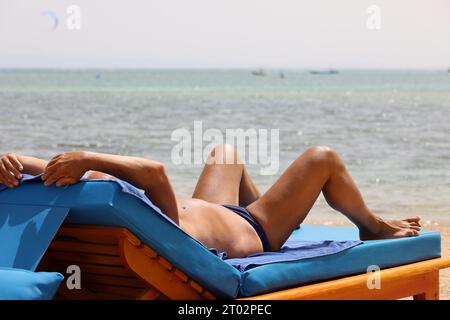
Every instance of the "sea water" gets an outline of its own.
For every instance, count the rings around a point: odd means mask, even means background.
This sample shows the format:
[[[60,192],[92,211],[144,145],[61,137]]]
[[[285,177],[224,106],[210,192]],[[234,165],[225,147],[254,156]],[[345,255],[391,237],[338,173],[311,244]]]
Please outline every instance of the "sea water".
[[[84,150],[148,157],[165,163],[176,192],[180,196],[190,196],[203,166],[191,164],[174,164],[170,153],[176,143],[170,139],[174,130],[181,128],[193,130],[195,121],[201,121],[204,129],[215,128],[224,131],[232,128],[279,130],[279,171],[272,175],[261,175],[257,164],[249,165],[249,172],[263,193],[293,160],[310,146],[327,145],[337,150],[342,156],[368,204],[373,210],[386,216],[420,215],[426,220],[440,221],[450,219],[450,74],[445,71],[382,71],[344,70],[334,75],[314,75],[305,70],[268,70],[265,76],[253,76],[250,70],[0,70],[0,153],[14,152],[48,159],[61,151]],[[321,198],[310,214],[318,218],[332,219],[338,216]]]

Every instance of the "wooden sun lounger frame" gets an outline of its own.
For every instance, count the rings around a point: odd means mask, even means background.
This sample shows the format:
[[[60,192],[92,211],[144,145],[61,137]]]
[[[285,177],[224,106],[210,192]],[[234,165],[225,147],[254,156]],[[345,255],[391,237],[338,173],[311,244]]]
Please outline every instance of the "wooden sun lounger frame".
[[[67,269],[68,265],[78,265],[81,270],[81,289],[69,289],[63,282],[55,298],[62,299],[185,299],[189,300],[206,299],[217,299],[214,295],[154,251],[125,228],[76,225],[63,225],[58,232],[37,269],[49,271],[59,271],[68,278]],[[267,299],[283,299],[287,300],[298,299],[397,299],[412,296],[416,299],[434,300],[439,298],[439,270],[450,267],[450,258],[439,258],[381,270],[381,289],[367,289],[368,273],[298,287],[246,298],[250,300]]]

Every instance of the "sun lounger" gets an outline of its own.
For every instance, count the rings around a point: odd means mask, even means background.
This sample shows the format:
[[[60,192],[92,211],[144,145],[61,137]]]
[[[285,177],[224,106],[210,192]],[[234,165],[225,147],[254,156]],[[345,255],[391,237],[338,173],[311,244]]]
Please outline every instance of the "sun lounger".
[[[70,290],[62,283],[56,298],[71,299],[294,299],[394,299],[413,296],[417,299],[437,299],[439,291],[439,270],[450,266],[450,258],[440,258],[440,233],[423,231],[419,237],[376,241],[370,241],[335,254],[301,260],[252,266],[241,272],[189,236],[162,215],[133,195],[124,193],[116,182],[90,181],[63,188],[45,187],[40,182],[28,182],[17,188],[0,192],[0,206],[31,206],[52,209],[57,214],[68,214],[39,264],[38,270],[59,272],[67,276],[67,266],[74,265],[81,267],[81,289]],[[291,239],[306,240],[357,240],[357,229],[349,227],[333,227],[303,226],[291,235]],[[367,283],[374,275],[366,272],[369,266],[380,267],[381,288],[369,289]]]

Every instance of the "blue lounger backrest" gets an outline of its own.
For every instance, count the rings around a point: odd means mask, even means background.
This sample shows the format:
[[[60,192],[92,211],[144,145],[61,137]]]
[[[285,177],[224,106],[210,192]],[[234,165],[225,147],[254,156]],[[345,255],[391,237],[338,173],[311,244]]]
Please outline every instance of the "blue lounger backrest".
[[[233,267],[227,264],[201,244],[136,197],[123,192],[117,183],[110,181],[83,181],[74,185],[59,188],[54,186],[46,187],[40,181],[29,181],[16,188],[0,191],[0,205],[37,206],[62,211],[58,214],[63,214],[64,209],[70,209],[65,223],[124,227],[133,233],[143,242],[148,245],[169,261],[207,289],[221,298],[232,298],[238,295],[241,277],[241,273]],[[21,214],[19,209],[16,214]]]

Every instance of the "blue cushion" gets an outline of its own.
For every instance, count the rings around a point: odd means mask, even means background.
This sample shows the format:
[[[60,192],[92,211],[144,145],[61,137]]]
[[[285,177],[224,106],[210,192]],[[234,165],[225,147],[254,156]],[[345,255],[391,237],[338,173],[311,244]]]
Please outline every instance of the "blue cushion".
[[[440,242],[440,234],[436,232],[422,231],[418,237],[401,238],[397,239],[366,241],[362,244],[336,254],[292,262],[284,262],[261,266],[243,272],[240,290],[240,296],[250,296],[315,282],[323,281],[355,274],[365,273],[370,265],[375,265],[384,268],[406,264],[422,260],[440,257],[441,253]],[[358,240],[358,229],[354,227],[308,226],[303,226],[291,235],[290,239],[305,240]]]
[[[52,272],[34,272],[27,270],[8,268],[0,268],[0,300],[47,300],[52,299],[64,277],[60,273]]]

